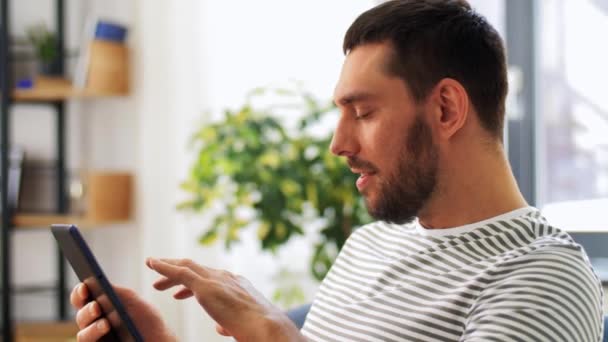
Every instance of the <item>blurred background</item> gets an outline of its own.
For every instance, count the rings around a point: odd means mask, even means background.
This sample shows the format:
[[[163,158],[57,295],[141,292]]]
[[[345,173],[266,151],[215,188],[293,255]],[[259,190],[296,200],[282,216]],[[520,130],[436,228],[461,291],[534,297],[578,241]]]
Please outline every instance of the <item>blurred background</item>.
[[[2,132],[11,145],[10,154],[5,149],[9,185],[3,209],[2,260],[3,294],[2,328],[10,321],[21,341],[56,334],[59,341],[74,328],[56,323],[74,314],[65,304],[65,294],[76,282],[74,274],[60,260],[47,224],[67,221],[79,224],[109,278],[117,284],[132,287],[157,306],[181,340],[224,341],[215,332],[213,323],[194,301],[175,302],[170,295],[152,290],[155,275],[144,267],[144,257],[187,257],[214,268],[224,268],[247,277],[261,292],[286,309],[312,300],[319,280],[350,228],[365,221],[352,181],[346,190],[331,184],[317,188],[310,182],[332,172],[339,184],[341,165],[321,150],[335,126],[335,114],[328,105],[343,61],[342,38],[347,28],[359,14],[380,2],[370,0],[328,1],[64,0],[2,0],[2,30],[9,49],[2,60],[3,118]],[[600,278],[608,283],[608,102],[603,84],[608,78],[608,46],[602,41],[608,30],[608,0],[474,0],[470,3],[498,29],[507,44],[510,82],[505,140],[514,172],[529,203],[543,210],[551,223],[566,230],[585,246]],[[249,161],[241,157],[245,143],[234,136],[239,129],[272,123],[254,121],[260,113],[274,118],[286,131],[254,130],[251,140],[277,149],[259,151],[264,170],[280,189],[281,213],[259,204],[266,190],[238,186],[239,179],[255,184],[260,173],[237,174]],[[279,165],[312,170],[290,184],[290,170]],[[289,144],[278,144],[282,133],[289,135]],[[317,144],[318,149],[301,148],[305,142]],[[349,203],[348,207],[332,207],[334,201]],[[258,205],[254,211],[244,208],[246,203]]]

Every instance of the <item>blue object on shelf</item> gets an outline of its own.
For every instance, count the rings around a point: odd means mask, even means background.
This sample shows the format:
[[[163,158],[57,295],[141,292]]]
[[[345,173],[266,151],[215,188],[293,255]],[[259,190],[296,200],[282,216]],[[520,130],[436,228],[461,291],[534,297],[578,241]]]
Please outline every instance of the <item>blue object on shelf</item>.
[[[30,78],[25,78],[17,81],[16,86],[16,88],[21,89],[29,89],[33,88],[34,84],[33,80]]]
[[[127,32],[127,28],[125,26],[107,21],[98,21],[95,30],[95,39],[113,41],[121,43],[125,41]]]

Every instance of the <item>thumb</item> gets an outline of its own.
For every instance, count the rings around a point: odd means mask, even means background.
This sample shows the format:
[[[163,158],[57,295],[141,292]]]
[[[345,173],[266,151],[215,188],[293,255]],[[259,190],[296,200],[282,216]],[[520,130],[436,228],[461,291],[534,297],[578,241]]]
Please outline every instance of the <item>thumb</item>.
[[[133,299],[138,297],[137,293],[133,290],[132,289],[120,286],[112,285],[116,293],[121,299],[125,299],[125,300],[129,299]]]
[[[228,331],[221,326],[222,325],[217,324],[216,327],[216,329],[217,333],[223,336],[233,336]]]

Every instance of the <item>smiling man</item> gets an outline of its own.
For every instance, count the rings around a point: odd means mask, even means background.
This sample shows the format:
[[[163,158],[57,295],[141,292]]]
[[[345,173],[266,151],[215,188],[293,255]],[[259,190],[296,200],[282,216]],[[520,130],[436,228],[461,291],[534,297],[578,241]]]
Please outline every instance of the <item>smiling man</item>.
[[[403,222],[412,220],[435,189],[437,181],[438,156],[429,127],[425,122],[423,109],[418,106],[407,88],[407,84],[398,75],[391,75],[388,68],[394,53],[393,43],[382,40],[375,40],[355,48],[348,40],[344,49],[348,53],[335,94],[335,103],[342,111],[342,116],[333,138],[331,149],[334,154],[346,157],[352,171],[361,175],[356,184],[357,188],[364,197],[370,214],[376,219]]]
[[[566,233],[548,223],[537,209],[529,206],[520,193],[505,156],[502,140],[507,84],[505,54],[502,41],[494,29],[464,1],[416,0],[389,1],[362,14],[349,28],[344,41],[345,62],[333,97],[341,113],[331,147],[333,153],[346,159],[352,171],[361,175],[356,183],[371,215],[379,221],[354,231],[319,289],[301,333],[282,312],[265,300],[248,282],[227,272],[206,268],[188,260],[148,260],[146,265],[163,276],[153,285],[161,291],[180,286],[174,297],[180,299],[194,297],[218,324],[217,331],[241,341],[284,341],[299,340],[332,341],[600,341],[602,330],[602,288],[582,248]],[[132,292],[118,288],[135,322],[149,341],[169,340],[173,338],[155,311]],[[96,302],[86,303],[87,289],[82,284],[72,292],[72,303],[76,307],[81,341],[94,341],[109,330]]]
[[[564,232],[547,224],[537,209],[528,206],[518,188],[505,155],[502,140],[507,84],[505,54],[502,41],[496,31],[464,1],[390,1],[361,15],[347,31],[344,43],[346,58],[334,98],[342,113],[331,147],[333,153],[346,158],[352,171],[361,175],[356,185],[365,199],[368,210],[379,222],[361,228],[349,239],[321,287],[303,330],[312,340],[402,340],[599,341],[602,328],[602,289],[582,249]]]

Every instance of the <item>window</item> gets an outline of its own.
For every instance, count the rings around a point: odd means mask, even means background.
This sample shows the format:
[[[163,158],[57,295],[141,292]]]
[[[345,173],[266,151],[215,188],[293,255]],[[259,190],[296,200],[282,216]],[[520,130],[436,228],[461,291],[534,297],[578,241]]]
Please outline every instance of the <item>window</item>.
[[[538,155],[537,163],[538,201],[540,205],[557,202],[608,197],[608,97],[605,83],[608,79],[608,46],[605,35],[608,31],[608,0],[565,1],[561,0],[537,1],[538,9],[537,89]]]

